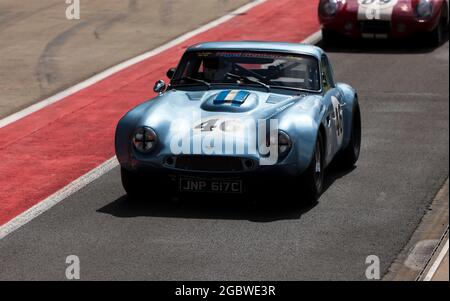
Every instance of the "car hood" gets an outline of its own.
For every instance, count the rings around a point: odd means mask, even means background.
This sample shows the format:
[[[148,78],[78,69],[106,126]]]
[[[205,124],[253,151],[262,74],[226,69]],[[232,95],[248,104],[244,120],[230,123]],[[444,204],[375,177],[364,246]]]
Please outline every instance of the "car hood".
[[[366,9],[379,9],[382,17],[385,14],[392,14],[393,10],[400,9],[406,10],[404,9],[410,10],[412,6],[412,0],[392,0],[385,2],[379,1],[372,3],[364,4],[364,1],[360,0],[349,0],[345,2],[345,10],[348,12],[360,13],[365,12]]]
[[[235,118],[270,119],[281,113],[298,102],[302,102],[303,111],[307,111],[308,107],[312,106],[316,103],[307,100],[318,96],[317,95],[305,93],[297,95],[289,95],[247,90],[240,90],[220,89],[214,90],[189,92],[189,91],[170,90],[164,94],[157,97],[145,104],[141,115],[140,125],[154,126],[158,126],[158,123],[163,123],[181,119],[190,120],[201,115],[201,118],[209,118],[213,116],[221,116],[225,118]]]
[[[290,95],[251,90],[239,90],[217,89],[205,91],[192,91],[170,90],[136,107],[126,114],[119,122],[116,132],[116,142],[129,139],[137,127],[150,127],[155,131],[159,141],[158,148],[155,154],[162,157],[181,153],[178,146],[181,145],[185,154],[193,153],[198,154],[208,152],[203,148],[196,150],[184,150],[183,146],[198,145],[197,141],[202,141],[209,145],[209,141],[214,140],[214,146],[227,145],[235,145],[235,149],[254,149],[255,145],[267,137],[268,131],[282,130],[293,135],[299,135],[298,126],[302,126],[307,141],[311,128],[317,127],[316,120],[320,119],[319,114],[323,113],[325,107],[321,101],[322,95],[305,93],[296,95]]]

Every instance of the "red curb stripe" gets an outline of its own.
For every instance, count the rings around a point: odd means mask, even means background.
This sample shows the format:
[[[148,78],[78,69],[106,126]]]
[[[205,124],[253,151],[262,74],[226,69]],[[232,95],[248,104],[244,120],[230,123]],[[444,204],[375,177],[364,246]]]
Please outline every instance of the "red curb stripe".
[[[116,123],[124,113],[136,105],[154,96],[151,87],[154,82],[163,77],[168,68],[176,65],[185,48],[198,42],[228,40],[263,40],[297,42],[302,40],[319,29],[316,13],[318,0],[268,0],[268,1],[216,27],[198,35],[168,50],[116,73],[101,81],[0,129],[0,185],[1,189],[0,208],[0,226],[105,161],[114,155],[113,141]]]

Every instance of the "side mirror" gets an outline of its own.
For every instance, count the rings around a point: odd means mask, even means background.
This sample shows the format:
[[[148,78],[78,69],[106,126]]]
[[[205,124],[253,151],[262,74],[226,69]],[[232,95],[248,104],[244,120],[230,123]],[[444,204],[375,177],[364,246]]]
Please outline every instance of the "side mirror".
[[[324,87],[327,87],[328,86],[328,82],[326,76],[326,75],[323,71],[322,74],[322,83]]]
[[[176,69],[177,68],[171,68],[167,71],[166,76],[170,79],[172,79],[173,75],[174,76]]]
[[[155,84],[153,88],[154,92],[161,94],[166,90],[166,83],[162,80],[158,80]]]

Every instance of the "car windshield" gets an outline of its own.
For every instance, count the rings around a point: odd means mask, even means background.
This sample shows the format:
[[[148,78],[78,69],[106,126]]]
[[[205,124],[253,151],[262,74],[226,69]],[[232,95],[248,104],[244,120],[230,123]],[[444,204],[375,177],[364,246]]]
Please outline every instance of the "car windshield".
[[[196,85],[204,85],[209,87],[215,84],[237,84],[256,85],[271,88],[275,87],[280,88],[296,89],[314,91],[320,91],[320,86],[318,64],[317,59],[312,56],[283,53],[238,51],[194,51],[185,53],[180,63],[171,82],[172,86]]]

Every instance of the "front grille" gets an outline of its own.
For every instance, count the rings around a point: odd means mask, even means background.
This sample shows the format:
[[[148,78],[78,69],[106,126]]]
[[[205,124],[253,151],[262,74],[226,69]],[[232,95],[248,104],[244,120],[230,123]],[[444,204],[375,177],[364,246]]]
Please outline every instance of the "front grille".
[[[240,171],[244,170],[243,162],[241,158],[235,157],[217,156],[184,155],[176,157],[175,166],[178,169],[188,170],[195,171],[210,171],[225,172]]]
[[[387,21],[373,20],[369,21],[366,21],[360,22],[360,26],[361,32],[366,33],[374,33],[372,34],[381,33],[390,33],[391,31],[391,22]]]

